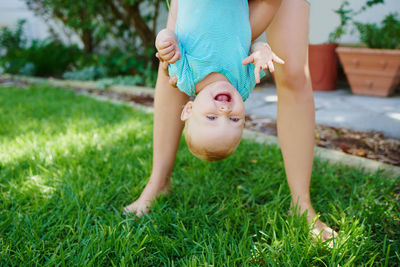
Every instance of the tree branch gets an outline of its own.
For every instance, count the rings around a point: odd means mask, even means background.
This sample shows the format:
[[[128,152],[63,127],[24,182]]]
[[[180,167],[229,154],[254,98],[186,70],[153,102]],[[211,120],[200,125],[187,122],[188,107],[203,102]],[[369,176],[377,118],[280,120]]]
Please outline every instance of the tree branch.
[[[125,9],[127,10],[127,14],[129,19],[129,25],[133,26],[135,28],[136,32],[144,45],[147,46],[154,46],[155,36],[146,23],[143,19],[140,12],[139,7],[139,2],[138,4],[137,2],[132,5],[125,5]]]
[[[152,31],[154,36],[156,36],[156,31],[157,21],[159,13],[159,8],[161,0],[157,0],[154,5],[154,15],[152,25]]]

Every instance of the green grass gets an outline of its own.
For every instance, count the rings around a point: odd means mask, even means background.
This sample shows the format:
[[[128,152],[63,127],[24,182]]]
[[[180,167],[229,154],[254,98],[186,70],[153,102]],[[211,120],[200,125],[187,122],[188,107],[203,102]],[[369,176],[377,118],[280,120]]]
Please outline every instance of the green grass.
[[[304,216],[288,216],[290,197],[279,149],[275,146],[260,145],[244,140],[235,154],[227,160],[214,163],[205,163],[193,157],[181,141],[172,181],[173,191],[170,196],[163,196],[156,201],[151,213],[141,218],[121,216],[122,207],[138,197],[146,182],[151,170],[152,116],[125,106],[98,101],[86,96],[77,96],[71,91],[42,86],[27,89],[0,88],[0,266],[60,265],[65,266],[132,266],[186,265],[243,266],[249,265],[326,266],[347,266],[362,265],[395,266],[400,264],[400,196],[400,179],[383,177],[378,172],[372,175],[342,166],[331,166],[315,158],[311,187],[314,207],[321,212],[321,218],[339,232],[340,238],[332,248],[310,238]]]

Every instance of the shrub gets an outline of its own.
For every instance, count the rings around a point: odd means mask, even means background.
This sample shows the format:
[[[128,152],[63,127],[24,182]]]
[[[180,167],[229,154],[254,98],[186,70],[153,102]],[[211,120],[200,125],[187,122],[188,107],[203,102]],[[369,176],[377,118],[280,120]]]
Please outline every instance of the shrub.
[[[43,40],[33,40],[29,46],[23,31],[25,21],[20,20],[15,28],[4,27],[0,32],[0,72],[15,74],[46,76],[61,76],[66,79],[79,80],[96,80],[110,76],[117,76],[126,75],[131,76],[125,80],[117,77],[116,82],[125,84],[129,79],[129,84],[140,85],[145,85],[150,87],[154,87],[157,75],[156,69],[153,68],[153,64],[147,60],[145,56],[139,54],[134,50],[127,52],[118,47],[110,48],[106,48],[107,53],[101,54],[89,53],[85,53],[75,45],[65,45],[58,41],[53,41],[49,39]],[[114,85],[115,81],[110,82]],[[109,81],[104,84],[110,83]]]
[[[27,63],[19,70],[19,74],[27,76],[33,76],[35,73],[36,69],[34,64],[29,62]]]
[[[340,17],[340,23],[329,35],[329,42],[334,42],[338,40],[345,34],[348,32],[354,32],[354,23],[355,25],[354,17],[362,13],[369,8],[376,5],[383,4],[385,0],[363,0],[365,3],[357,10],[351,9],[349,0],[343,0],[339,8],[333,11]]]
[[[81,50],[75,45],[67,46],[58,41],[54,41],[47,39],[42,41],[33,40],[29,46],[27,40],[23,33],[24,20],[19,20],[15,29],[4,27],[0,32],[0,49],[1,53],[0,64],[4,72],[15,74],[25,74],[43,76],[48,76],[53,75],[58,76],[74,65],[83,54]]]
[[[143,71],[144,67],[146,64],[144,60],[138,55],[131,52],[132,53],[125,52],[118,48],[112,48],[107,54],[99,55],[98,64],[100,64],[106,68],[111,76],[124,75],[134,75]]]
[[[113,84],[132,85],[143,85],[154,88],[157,76],[157,71],[152,68],[151,64],[146,64],[139,60],[138,60],[136,56],[131,54],[125,53],[117,49],[113,49],[109,54],[99,55],[93,55],[90,60],[91,66],[81,68],[75,71],[71,71],[63,73],[63,78],[74,80],[96,80],[103,79],[99,82],[99,86],[103,88]]]
[[[99,55],[98,60],[98,65],[104,66],[107,70],[107,74],[110,76],[116,76],[127,75],[133,77],[138,77],[133,80],[135,81],[134,85],[144,85],[150,87],[154,87],[156,82],[157,74],[157,69],[154,69],[152,63],[146,63],[146,60],[141,56],[132,52],[128,53],[121,50],[117,48],[113,48],[108,54],[103,55]]]
[[[106,68],[101,66],[91,66],[83,68],[83,69],[71,72],[66,72],[62,75],[64,79],[76,80],[80,80],[84,81],[89,80],[96,80],[102,78],[107,77],[107,73],[108,73]]]
[[[24,20],[19,20],[15,29],[10,28],[6,27],[0,30],[0,48],[1,54],[0,61],[0,65],[4,72],[16,74],[18,73],[20,69],[28,63],[23,57],[23,53],[26,46],[27,40],[23,33],[23,27],[26,21]]]
[[[107,78],[101,79],[97,81],[97,84],[100,89],[106,89],[108,86],[113,85],[142,85],[144,84],[144,80],[142,76],[136,75],[132,76],[119,76],[111,78]]]
[[[27,62],[31,62],[35,67],[35,75],[42,76],[48,76],[52,75],[59,76],[73,65],[78,59],[82,55],[82,51],[75,45],[67,46],[57,41],[52,41],[48,40],[40,41],[36,40],[32,42],[31,46],[26,49],[25,53],[25,58]]]
[[[398,14],[392,13],[385,17],[380,26],[376,24],[372,24],[368,23],[364,24],[363,23],[355,22],[355,24],[360,34],[360,40],[364,43],[370,48],[395,49],[400,49],[400,21],[398,18]]]
[[[146,64],[151,63],[155,70],[159,62],[154,58],[154,45],[157,29],[157,21],[160,15],[166,14],[160,10],[166,10],[167,6],[170,1],[152,0],[111,0],[107,1],[85,0],[80,1],[66,0],[23,0],[27,5],[36,15],[41,16],[50,23],[54,20],[61,22],[64,26],[75,33],[81,40],[84,46],[84,52],[91,53],[98,51],[104,51],[107,45],[114,44],[126,51],[134,51],[142,57],[142,61]]]

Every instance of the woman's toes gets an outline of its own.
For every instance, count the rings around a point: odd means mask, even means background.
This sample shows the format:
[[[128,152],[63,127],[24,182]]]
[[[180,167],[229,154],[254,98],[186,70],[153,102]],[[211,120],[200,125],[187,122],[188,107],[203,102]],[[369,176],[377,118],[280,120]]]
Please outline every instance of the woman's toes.
[[[326,227],[323,232],[322,234],[323,238],[324,241],[329,240],[335,237],[336,238],[337,236],[336,232],[332,229],[328,227]]]
[[[123,213],[125,215],[134,214],[139,217],[140,217],[145,214],[149,213],[149,210],[147,202],[139,203],[137,201],[133,203],[125,207],[124,206]]]
[[[149,209],[147,208],[140,208],[142,209],[137,209],[135,214],[136,214],[137,217],[140,217],[145,214],[149,213]]]
[[[311,234],[313,239],[318,240],[324,242],[328,242],[326,243],[329,247],[333,247],[334,240],[338,237],[338,234],[332,229],[320,221],[319,220],[312,224],[311,227]]]

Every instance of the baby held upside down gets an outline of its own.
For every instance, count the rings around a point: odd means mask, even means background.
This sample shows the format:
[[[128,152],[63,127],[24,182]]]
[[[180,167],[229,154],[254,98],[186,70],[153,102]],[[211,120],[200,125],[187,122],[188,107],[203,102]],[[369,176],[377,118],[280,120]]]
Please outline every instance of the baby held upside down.
[[[160,31],[156,39],[157,56],[160,60],[163,68],[170,75],[170,83],[186,94],[195,97],[194,101],[189,101],[184,107],[180,118],[185,122],[185,139],[189,149],[195,156],[208,161],[219,160],[227,157],[235,151],[240,141],[245,120],[244,102],[256,84],[260,82],[260,76],[264,75],[264,70],[274,71],[273,62],[284,64],[283,60],[276,56],[266,42],[257,42],[251,45],[251,32],[247,0],[233,0],[239,3],[232,3],[232,0],[205,0],[201,1],[179,1],[175,32],[166,28]]]

